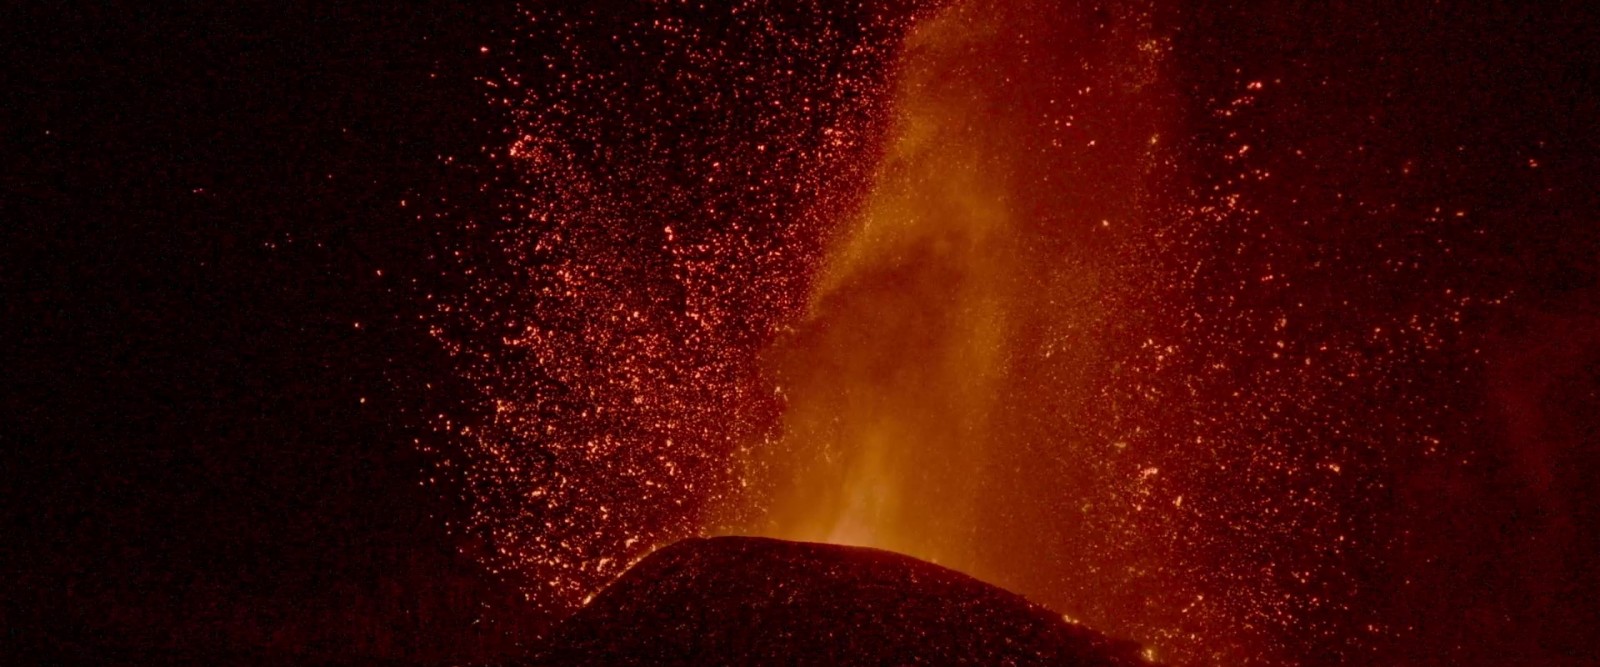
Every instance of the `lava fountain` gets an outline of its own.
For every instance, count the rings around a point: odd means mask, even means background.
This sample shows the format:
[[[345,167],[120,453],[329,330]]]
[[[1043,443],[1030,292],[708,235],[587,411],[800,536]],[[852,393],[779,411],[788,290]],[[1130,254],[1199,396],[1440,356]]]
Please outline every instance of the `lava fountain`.
[[[1341,70],[1302,82],[1215,68],[1203,56],[1227,50],[1177,29],[1204,12],[1155,2],[956,1],[928,11],[895,3],[804,3],[802,11],[759,2],[723,8],[644,2],[615,17],[551,5],[529,13],[535,44],[562,45],[490,82],[512,125],[504,146],[489,147],[506,200],[479,248],[457,253],[471,288],[440,304],[438,335],[481,396],[479,415],[440,424],[464,445],[439,467],[459,478],[472,513],[458,525],[491,570],[507,575],[558,618],[651,550],[696,534],[747,534],[888,548],[962,570],[1110,633],[1142,641],[1176,664],[1279,664],[1374,655],[1403,632],[1385,606],[1411,582],[1392,558],[1409,533],[1393,483],[1408,471],[1459,459],[1475,426],[1442,378],[1474,376],[1480,360],[1459,334],[1477,308],[1504,293],[1440,268],[1468,234],[1449,200],[1402,197],[1365,166],[1366,146],[1317,164],[1344,136],[1318,128],[1312,100]],[[1352,192],[1336,191],[1321,169],[1341,169]]]
[[[996,499],[1037,480],[1018,474],[1017,465],[1033,457],[1031,439],[1044,434],[1053,458],[1086,458],[1071,432],[1093,398],[1092,371],[1123,269],[1107,256],[1118,238],[1143,225],[1167,115],[1159,74],[1162,46],[1148,7],[1130,7],[1099,15],[1058,11],[1057,3],[966,3],[955,4],[917,26],[905,41],[899,63],[892,134],[862,209],[838,232],[814,281],[804,314],[766,354],[765,362],[785,403],[779,444],[751,449],[756,478],[771,476],[776,495],[759,531],[782,537],[889,548],[992,577],[1005,571],[986,547]],[[1013,414],[1045,392],[1054,404],[1031,414],[1054,432],[1034,433]]]
[[[1170,47],[1153,6],[1136,2],[1101,8],[1045,2],[952,3],[911,30],[899,53],[890,135],[864,204],[835,233],[812,283],[804,313],[763,355],[763,365],[784,406],[776,442],[748,448],[747,477],[757,480],[759,520],[734,531],[878,547],[926,558],[1027,593],[1104,629],[1167,645],[1178,632],[1141,606],[1156,589],[1171,590],[1171,556],[1158,547],[1165,533],[1146,524],[1129,489],[1150,487],[1155,468],[1136,455],[1123,456],[1130,416],[1118,412],[1133,367],[1147,351],[1124,344],[1165,279],[1147,249],[1173,205],[1164,195],[1174,173],[1164,137],[1174,135],[1177,109],[1162,67]],[[1161,423],[1146,419],[1135,428],[1158,433]]]

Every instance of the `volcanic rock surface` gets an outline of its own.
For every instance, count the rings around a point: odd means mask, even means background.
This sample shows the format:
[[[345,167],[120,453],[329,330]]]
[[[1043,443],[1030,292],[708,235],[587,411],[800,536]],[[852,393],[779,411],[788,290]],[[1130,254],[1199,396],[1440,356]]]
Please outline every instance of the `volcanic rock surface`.
[[[1108,638],[1014,594],[937,565],[883,550],[745,537],[682,540],[643,559],[567,621],[528,665],[688,664],[731,665],[949,664],[1106,666],[1145,665],[1136,644]]]

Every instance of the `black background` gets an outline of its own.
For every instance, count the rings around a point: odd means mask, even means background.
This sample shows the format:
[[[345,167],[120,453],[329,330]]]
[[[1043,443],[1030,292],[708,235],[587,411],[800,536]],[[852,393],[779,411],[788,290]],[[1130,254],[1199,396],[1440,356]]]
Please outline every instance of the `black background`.
[[[413,213],[420,190],[432,204],[475,189],[467,168],[444,164],[450,155],[472,160],[491,128],[475,75],[486,66],[478,45],[515,18],[509,4],[277,3],[164,6],[91,2],[80,8],[42,4],[7,10],[3,20],[9,76],[3,272],[6,382],[3,432],[6,520],[0,551],[9,590],[1,622],[16,650],[73,656],[180,655],[234,649],[320,656],[351,654],[420,659],[494,653],[512,644],[492,621],[513,603],[460,554],[443,529],[444,495],[418,485],[427,463],[411,443],[427,434],[427,403],[448,395],[448,370],[418,321],[436,250],[451,241],[450,228]]]

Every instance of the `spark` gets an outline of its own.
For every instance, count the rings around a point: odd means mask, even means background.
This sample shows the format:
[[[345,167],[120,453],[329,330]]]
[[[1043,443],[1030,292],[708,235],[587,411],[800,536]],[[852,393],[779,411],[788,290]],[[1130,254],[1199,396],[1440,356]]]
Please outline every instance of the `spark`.
[[[481,557],[554,615],[569,611],[650,549],[687,536],[733,532],[884,546],[961,569],[1023,593],[1093,627],[1146,642],[1176,664],[1292,664],[1320,650],[1365,657],[1390,630],[1375,614],[1384,593],[1355,574],[1376,569],[1395,536],[1384,532],[1385,469],[1401,441],[1438,449],[1452,408],[1412,384],[1443,364],[1471,297],[1388,304],[1380,297],[1401,287],[1453,294],[1418,271],[1447,260],[1450,244],[1402,243],[1443,223],[1442,209],[1385,207],[1342,192],[1319,216],[1287,217],[1281,173],[1314,157],[1264,136],[1262,101],[1296,85],[1242,73],[1197,121],[1175,106],[1174,39],[1149,2],[1116,3],[1106,14],[1044,0],[894,10],[820,1],[782,12],[769,3],[641,3],[614,17],[544,5],[530,7],[516,42],[563,45],[559,50],[480,49],[505,63],[484,88],[509,125],[483,188],[503,203],[499,218],[470,220],[483,242],[455,252],[466,288],[440,299],[433,330],[477,395],[464,412],[439,422],[459,448],[440,470],[460,476],[470,513],[461,529],[484,545]],[[1359,257],[1319,244],[1322,227],[1359,214],[1390,220]]]

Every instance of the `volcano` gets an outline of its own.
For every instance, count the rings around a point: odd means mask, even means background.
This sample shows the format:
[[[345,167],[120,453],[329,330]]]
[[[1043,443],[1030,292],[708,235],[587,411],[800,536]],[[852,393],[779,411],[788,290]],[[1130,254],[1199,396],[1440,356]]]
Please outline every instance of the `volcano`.
[[[1104,636],[1024,598],[950,569],[893,552],[875,549],[750,537],[690,538],[657,551],[635,565],[563,624],[528,665],[699,664],[748,664],[825,665],[852,664],[975,664],[1101,666],[1147,665],[1137,644]]]

